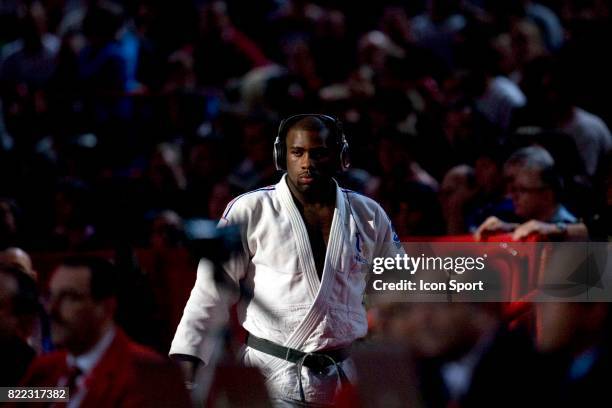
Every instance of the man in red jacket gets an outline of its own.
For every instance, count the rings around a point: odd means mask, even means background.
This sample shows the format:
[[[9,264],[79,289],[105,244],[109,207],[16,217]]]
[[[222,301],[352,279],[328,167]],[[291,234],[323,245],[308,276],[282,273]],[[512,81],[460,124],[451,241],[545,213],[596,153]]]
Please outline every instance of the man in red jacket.
[[[133,407],[170,405],[177,406],[188,406],[188,400],[180,380],[180,375],[170,361],[166,360],[152,351],[131,341],[115,324],[113,318],[117,303],[115,295],[117,284],[114,267],[105,260],[89,257],[67,259],[56,269],[50,281],[47,307],[50,315],[52,340],[60,351],[38,357],[32,364],[22,382],[22,386],[60,386],[69,387],[70,398],[67,407],[103,407],[110,406]]]

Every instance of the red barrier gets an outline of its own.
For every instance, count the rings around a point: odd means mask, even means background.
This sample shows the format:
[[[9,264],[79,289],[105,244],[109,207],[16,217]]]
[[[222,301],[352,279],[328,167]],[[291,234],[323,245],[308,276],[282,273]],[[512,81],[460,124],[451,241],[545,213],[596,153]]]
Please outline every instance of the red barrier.
[[[525,288],[532,288],[536,286],[543,262],[545,262],[546,250],[541,246],[545,243],[538,244],[543,239],[537,235],[531,235],[519,242],[534,244],[532,245],[521,245],[521,257],[515,259],[504,257],[506,264],[500,263],[497,268],[502,278],[510,288],[513,299],[517,293],[523,293]],[[529,315],[532,309],[532,299],[535,293],[531,292],[526,295],[519,301],[509,302],[504,308],[504,318],[509,324],[513,324]],[[439,236],[417,236],[403,237],[401,242],[416,243],[477,243],[473,235],[469,234],[461,235]],[[489,243],[495,242],[506,243],[516,243],[509,233],[488,235],[482,242]],[[523,262],[527,262],[527,266],[519,265]],[[527,275],[521,272],[527,269]],[[504,254],[501,252],[495,255]]]

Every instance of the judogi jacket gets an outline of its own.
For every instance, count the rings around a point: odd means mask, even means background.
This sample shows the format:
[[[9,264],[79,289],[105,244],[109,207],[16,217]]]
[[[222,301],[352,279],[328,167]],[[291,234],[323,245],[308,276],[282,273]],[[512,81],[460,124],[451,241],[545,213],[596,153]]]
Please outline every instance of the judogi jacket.
[[[234,224],[239,226],[243,250],[233,256],[224,266],[225,273],[237,284],[240,280],[252,291],[254,300],[238,303],[238,319],[246,330],[254,335],[288,347],[308,352],[344,347],[367,334],[367,320],[363,300],[366,278],[375,257],[386,256],[392,257],[403,251],[389,219],[382,208],[374,200],[349,190],[336,187],[336,204],[329,236],[322,278],[318,277],[306,227],[287,184],[285,174],[278,184],[243,194],[229,203],[219,225]],[[210,333],[228,320],[228,305],[238,300],[218,288],[213,279],[212,263],[202,259],[197,270],[197,279],[172,342],[170,353],[196,356],[205,363],[209,362],[214,341]],[[295,365],[247,347],[243,356],[244,363],[261,367],[274,396],[297,398]],[[307,373],[305,367],[302,372],[307,400],[315,402],[330,402],[335,388],[335,375],[333,366],[329,373]]]

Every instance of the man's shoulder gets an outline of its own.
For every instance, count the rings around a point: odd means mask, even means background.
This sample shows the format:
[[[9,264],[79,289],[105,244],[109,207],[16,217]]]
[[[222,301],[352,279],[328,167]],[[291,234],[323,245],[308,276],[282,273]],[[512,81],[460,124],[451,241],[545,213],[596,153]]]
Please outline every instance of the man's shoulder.
[[[127,393],[121,403],[122,406],[157,406],[190,407],[189,396],[184,387],[182,374],[177,364],[168,358],[159,354],[146,346],[130,341],[129,345],[130,367],[118,373],[123,379],[123,387],[117,383],[118,388],[124,389]]]
[[[576,120],[583,126],[590,128],[594,128],[601,132],[609,133],[609,130],[604,121],[597,115],[578,107],[576,109]]]
[[[275,195],[277,187],[276,185],[270,185],[244,193],[236,197],[228,203],[223,214],[222,219],[226,219],[233,213],[242,209],[247,209],[251,210],[265,200],[270,199]]]
[[[129,407],[152,406],[186,406],[187,397],[182,386],[180,369],[169,359],[159,354],[151,349],[132,340],[121,329],[117,329],[115,337],[109,348],[89,375],[88,394],[82,406],[116,406]]]
[[[341,191],[345,196],[348,202],[352,209],[367,211],[371,211],[385,214],[385,211],[379,203],[373,199],[363,194],[356,191],[345,188],[341,188]]]

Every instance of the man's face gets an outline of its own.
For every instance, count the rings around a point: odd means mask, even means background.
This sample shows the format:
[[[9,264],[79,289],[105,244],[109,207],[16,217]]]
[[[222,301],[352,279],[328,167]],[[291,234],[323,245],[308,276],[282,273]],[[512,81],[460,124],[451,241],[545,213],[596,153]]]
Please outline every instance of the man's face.
[[[541,219],[544,214],[548,214],[555,205],[555,201],[554,194],[550,187],[543,184],[538,170],[532,169],[518,169],[510,182],[509,191],[515,210],[516,215],[524,219]]]
[[[107,317],[108,310],[104,301],[97,301],[92,298],[90,288],[90,270],[84,266],[60,266],[52,276],[49,287],[49,311],[51,322],[51,333],[54,344],[59,347],[64,347],[76,354],[84,352],[91,348],[99,339],[102,325]]]
[[[335,153],[333,148],[328,145],[328,131],[316,131],[296,129],[290,129],[287,135],[286,143],[287,149],[287,164],[288,180],[299,193],[306,194],[310,194],[322,191],[332,177],[336,163],[333,157]]]

